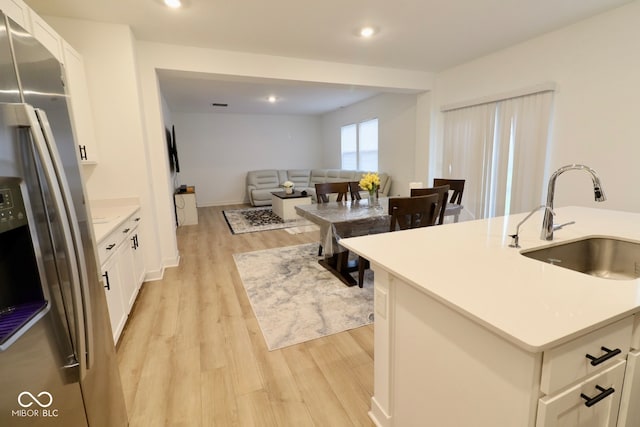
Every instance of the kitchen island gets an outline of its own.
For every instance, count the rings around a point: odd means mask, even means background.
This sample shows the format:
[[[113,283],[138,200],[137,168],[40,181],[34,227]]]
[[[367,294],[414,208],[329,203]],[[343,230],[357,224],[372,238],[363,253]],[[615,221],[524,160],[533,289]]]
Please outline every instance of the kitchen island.
[[[595,277],[525,257],[521,251],[596,235],[617,237],[640,242],[640,214],[576,207],[556,209],[555,223],[576,222],[556,232],[553,243],[539,240],[543,212],[535,213],[520,229],[520,250],[509,247],[516,226],[526,214],[340,240],[342,245],[369,260],[375,273],[375,345],[374,393],[370,415],[376,424],[382,426],[454,426],[519,427],[640,425],[640,416],[630,403],[638,400],[640,333],[640,279],[614,280]],[[588,407],[582,395],[600,399]],[[586,354],[600,361],[595,366]]]

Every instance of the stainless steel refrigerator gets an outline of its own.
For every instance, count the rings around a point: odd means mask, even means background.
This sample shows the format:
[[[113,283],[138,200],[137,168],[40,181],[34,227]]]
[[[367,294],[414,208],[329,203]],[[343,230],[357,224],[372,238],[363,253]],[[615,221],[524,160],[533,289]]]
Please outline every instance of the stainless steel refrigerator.
[[[126,426],[128,422],[102,282],[100,278],[91,221],[78,160],[78,146],[74,140],[65,91],[62,66],[41,44],[0,12],[0,426]]]

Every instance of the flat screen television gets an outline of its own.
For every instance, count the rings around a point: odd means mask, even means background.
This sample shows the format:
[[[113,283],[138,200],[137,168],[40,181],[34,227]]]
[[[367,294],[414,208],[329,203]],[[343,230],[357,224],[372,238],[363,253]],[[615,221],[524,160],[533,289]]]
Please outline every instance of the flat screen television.
[[[172,172],[180,172],[180,168],[178,155],[175,136],[175,126],[173,126],[171,131],[167,128],[165,128],[167,143],[167,150],[168,154],[170,171]]]

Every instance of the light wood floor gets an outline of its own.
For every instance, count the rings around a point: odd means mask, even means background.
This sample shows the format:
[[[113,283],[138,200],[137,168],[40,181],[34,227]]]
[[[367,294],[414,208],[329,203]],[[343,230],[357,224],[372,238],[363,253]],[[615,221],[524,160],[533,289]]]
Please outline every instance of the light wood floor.
[[[220,207],[198,208],[199,225],[178,228],[178,245],[181,256],[180,267],[166,269],[163,280],[144,283],[119,343],[117,353],[131,426],[313,426],[373,426],[367,415],[373,388],[373,329],[371,325],[279,350],[269,352],[237,272],[232,254],[317,241],[318,232],[292,235],[283,230],[234,235],[229,232]]]

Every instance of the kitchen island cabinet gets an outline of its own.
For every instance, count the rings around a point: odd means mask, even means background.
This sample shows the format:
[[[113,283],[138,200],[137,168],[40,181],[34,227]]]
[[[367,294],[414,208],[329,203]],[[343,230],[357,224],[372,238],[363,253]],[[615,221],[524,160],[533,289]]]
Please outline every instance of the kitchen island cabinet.
[[[549,244],[538,239],[542,215],[534,217],[520,229],[520,249],[509,248],[510,235],[524,215],[514,216],[341,240],[341,244],[369,260],[375,273],[374,386],[370,416],[378,426],[468,426],[487,427],[615,426],[634,416],[632,399],[637,399],[637,380],[631,370],[638,333],[636,314],[640,309],[640,280],[611,280],[598,278],[524,257],[519,251]],[[640,241],[640,215],[584,208],[562,208],[556,210],[558,222],[577,221],[556,234],[555,244],[589,235],[606,235]]]

